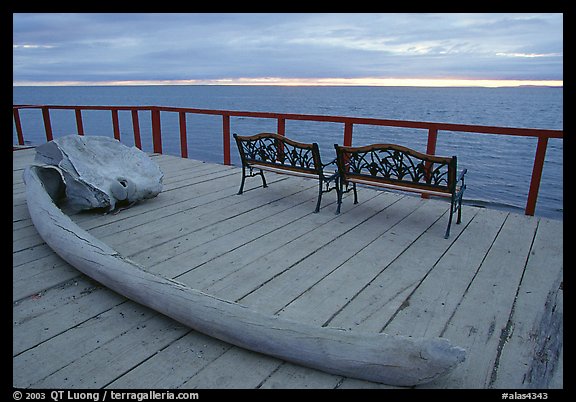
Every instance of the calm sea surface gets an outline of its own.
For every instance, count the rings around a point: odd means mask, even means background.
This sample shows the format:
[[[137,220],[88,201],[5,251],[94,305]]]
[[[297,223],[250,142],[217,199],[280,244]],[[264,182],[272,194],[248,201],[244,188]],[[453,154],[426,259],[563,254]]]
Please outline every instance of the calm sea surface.
[[[307,114],[316,114],[516,127],[563,129],[563,89],[531,87],[511,88],[425,88],[403,87],[298,87],[256,86],[128,86],[124,87],[14,87],[13,104],[82,105],[147,105]],[[459,169],[468,167],[466,201],[524,210],[537,140],[530,138],[439,131],[436,154],[444,156],[458,155]],[[563,140],[551,139],[548,146],[536,214],[561,219],[563,215]],[[189,158],[222,163],[222,119],[218,116],[187,115],[187,125]],[[354,125],[353,146],[375,143],[395,143],[426,152],[427,130]],[[343,124],[334,123],[286,121],[286,136],[304,142],[319,142],[324,161],[334,158],[333,144],[343,142]],[[178,114],[162,113],[163,153],[180,155]],[[110,112],[83,112],[84,129],[87,135],[113,136]],[[276,121],[271,119],[233,118],[230,131],[243,135],[276,131]],[[41,111],[24,111],[21,116],[25,139],[32,144],[45,142]],[[51,111],[52,125],[55,137],[76,133],[74,111]],[[120,112],[121,139],[125,144],[134,145],[130,112]],[[140,113],[140,121],[143,150],[152,151],[150,116]],[[232,163],[238,164],[237,150],[232,143]],[[13,143],[17,142],[14,128]]]

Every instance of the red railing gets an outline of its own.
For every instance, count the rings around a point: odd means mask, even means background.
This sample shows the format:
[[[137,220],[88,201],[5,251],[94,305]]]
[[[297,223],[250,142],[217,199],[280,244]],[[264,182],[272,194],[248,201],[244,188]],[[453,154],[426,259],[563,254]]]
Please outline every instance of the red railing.
[[[141,148],[140,127],[138,111],[150,111],[151,118],[153,152],[162,154],[161,112],[178,113],[181,156],[187,159],[188,155],[186,124],[186,114],[220,115],[222,120],[223,162],[227,165],[231,164],[230,149],[230,117],[247,117],[277,120],[277,133],[285,136],[285,122],[291,120],[343,123],[343,146],[352,146],[353,129],[354,125],[367,125],[411,128],[428,130],[426,153],[435,155],[438,131],[446,131],[532,137],[538,138],[534,160],[529,190],[525,208],[525,215],[534,215],[549,138],[563,139],[563,130],[502,127],[445,123],[336,116],[280,113],[221,110],[155,106],[72,106],[50,105],[13,105],[13,115],[19,145],[25,145],[19,111],[23,109],[41,109],[47,142],[53,138],[50,114],[50,110],[75,110],[77,133],[84,136],[82,111],[93,110],[105,110],[111,112],[114,137],[120,141],[119,111],[131,111],[135,147]]]

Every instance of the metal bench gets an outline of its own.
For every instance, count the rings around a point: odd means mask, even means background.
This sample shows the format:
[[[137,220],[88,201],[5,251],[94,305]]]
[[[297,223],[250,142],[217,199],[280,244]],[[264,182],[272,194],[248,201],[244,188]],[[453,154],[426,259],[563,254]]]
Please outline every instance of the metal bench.
[[[338,190],[337,181],[338,175],[334,166],[334,173],[325,174],[324,168],[335,163],[335,159],[328,164],[322,164],[318,143],[301,143],[274,133],[262,133],[251,136],[240,136],[235,133],[233,135],[236,141],[242,163],[242,176],[240,188],[237,194],[242,194],[246,177],[261,176],[263,187],[267,187],[264,170],[279,173],[285,173],[297,176],[318,179],[318,195],[316,207],[314,212],[319,212],[323,193],[329,192],[334,189]],[[336,184],[330,187],[332,180]],[[256,168],[258,172],[254,172]]]
[[[461,209],[463,193],[466,187],[464,179],[467,169],[462,170],[457,177],[457,156],[443,157],[424,154],[402,146],[391,144],[377,144],[360,147],[346,147],[335,144],[337,164],[339,176],[338,183],[338,200],[337,213],[340,213],[343,194],[352,190],[354,194],[354,204],[358,203],[356,184],[360,184],[420,193],[435,196],[450,198],[450,205],[449,220],[445,238],[449,237],[453,213],[458,211],[457,225],[461,222]]]

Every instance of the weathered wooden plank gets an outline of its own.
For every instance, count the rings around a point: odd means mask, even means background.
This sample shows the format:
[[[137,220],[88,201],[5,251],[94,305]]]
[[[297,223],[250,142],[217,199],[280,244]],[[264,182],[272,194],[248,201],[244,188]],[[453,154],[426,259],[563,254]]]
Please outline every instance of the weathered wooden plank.
[[[541,218],[527,263],[525,271],[508,324],[502,336],[501,348],[490,385],[494,388],[547,388],[556,375],[557,371],[563,369],[560,362],[563,339],[563,307],[562,303],[563,285],[563,226],[561,221]]]
[[[317,248],[346,231],[346,226],[335,227],[327,224],[344,218],[332,213],[312,213],[313,209],[305,208],[307,204],[301,204],[297,207],[275,216],[272,229],[264,228],[266,232],[262,235],[249,241],[245,241],[237,247],[206,261],[206,256],[214,256],[212,249],[200,253],[196,260],[196,267],[182,275],[177,279],[196,288],[208,291],[213,284],[243,267],[254,264],[257,260],[285,247],[283,251],[289,250],[292,256],[299,254],[301,259],[310,252],[308,247]],[[359,209],[356,216],[360,217],[365,214],[364,219],[374,213],[366,209]],[[286,216],[286,221],[280,220]],[[203,262],[200,267],[197,262]]]
[[[106,225],[106,222],[113,221],[117,215],[111,214],[91,214],[85,213],[75,215],[75,221],[79,221],[80,225],[87,225],[91,224],[100,227]],[[20,251],[30,247],[42,244],[43,240],[38,236],[36,231],[31,228],[27,228],[24,234],[21,234],[19,240],[14,246],[15,247],[14,251]],[[140,210],[146,209],[151,210],[162,208],[155,202],[158,198],[163,201],[164,197],[160,196],[136,206],[145,205],[147,206],[144,208],[140,208]],[[29,217],[26,205],[22,205],[14,208],[14,217],[18,217],[20,219]],[[217,200],[222,196],[219,194],[213,194],[211,198],[213,200]],[[164,223],[162,216],[157,216],[156,219]],[[199,202],[196,196],[193,200],[187,202]],[[210,186],[211,184],[207,182],[206,186]],[[204,202],[211,202],[208,200]]]
[[[184,336],[162,349],[145,361],[139,364],[109,384],[106,388],[119,389],[154,389],[158,388],[173,389],[178,388],[209,364],[220,357],[224,352],[230,349],[232,345],[195,331],[190,331]]]
[[[461,234],[410,295],[406,299],[390,322],[384,327],[383,332],[391,334],[401,334],[409,336],[439,336],[447,322],[457,307],[501,228],[508,213],[494,210],[481,210],[474,218],[465,231]]]
[[[212,389],[225,388],[246,389],[257,388],[263,380],[277,367],[279,363],[278,359],[239,348],[234,347],[229,350],[208,364],[187,381],[178,387],[183,389],[192,388],[192,389],[199,388]],[[240,370],[238,364],[241,360],[243,363]]]
[[[156,197],[145,202],[137,204],[140,208],[139,212],[134,212],[132,208],[122,210],[119,214],[115,213],[108,214],[88,213],[90,212],[75,215],[74,220],[80,225],[84,225],[83,221],[89,221],[97,226],[105,225],[112,221],[120,220],[148,211],[156,210],[170,206],[176,205],[182,202],[186,202],[197,197],[206,197],[209,193],[222,191],[231,192],[230,185],[233,180],[232,174],[227,174],[223,175],[221,171],[218,176],[192,178],[188,180],[186,185],[167,187]]]
[[[25,232],[18,234],[19,239],[14,239],[13,244],[13,252],[18,252],[45,243],[42,239],[38,234],[34,227],[28,227],[20,230],[20,232]]]
[[[173,191],[163,192],[153,199],[122,211],[118,214],[99,215],[95,214],[80,214],[73,217],[75,222],[81,227],[100,237],[107,235],[111,224],[117,226],[109,232],[120,231],[145,223],[149,223],[194,207],[211,203],[220,199],[229,197],[237,202],[239,198],[233,198],[236,192],[231,185],[234,179],[230,176],[224,176],[216,180],[200,182],[190,186],[179,188]],[[247,200],[252,196],[249,191],[246,195]],[[275,182],[276,178],[271,178],[271,182]]]
[[[562,345],[559,352],[558,356],[558,360],[556,366],[549,383],[548,386],[549,389],[564,389],[563,374],[563,345]],[[559,298],[559,303],[563,303],[561,298]]]
[[[346,259],[366,245],[386,229],[386,225],[378,225],[368,228],[363,224],[375,216],[372,215],[358,215],[349,211],[350,216],[345,213],[330,221],[293,240],[285,247],[278,248],[246,265],[210,286],[207,290],[215,295],[226,295],[234,300],[240,300],[257,309],[264,305],[264,311],[274,313],[294,298],[293,292],[301,288],[306,280],[312,280],[320,275],[326,275]],[[388,207],[393,208],[400,203],[400,198],[379,193],[378,197],[368,198],[365,204],[366,212],[382,214],[371,209],[376,203],[384,209]],[[261,293],[271,286],[275,289],[266,293],[274,293],[274,301],[269,300],[261,304],[250,304],[254,300],[262,301]],[[296,271],[302,272],[302,277],[294,279],[291,274]],[[247,300],[243,297],[253,292],[258,293]],[[278,309],[273,308],[280,303]],[[290,279],[284,276],[290,274]]]
[[[189,186],[204,182],[210,182],[215,180],[221,177],[228,177],[232,178],[237,176],[237,169],[232,167],[228,167],[225,169],[214,169],[217,170],[202,176],[195,177],[191,176],[181,180],[166,185],[163,191],[167,192],[176,190],[180,188]]]
[[[445,212],[446,205],[442,203],[436,206],[432,203],[425,208],[421,205],[426,201],[413,197],[407,197],[402,201],[385,210],[384,216],[374,217],[380,224],[388,229],[380,236],[349,258],[335,270],[325,277],[287,306],[282,308],[280,315],[300,321],[324,325],[334,315],[350,300],[385,269],[387,265],[397,257]]]
[[[119,376],[153,355],[157,349],[161,349],[183,336],[189,329],[163,315],[154,315],[147,319],[139,322],[139,324],[107,342],[102,343],[96,348],[34,384],[34,387],[47,388],[101,388],[113,381]]]
[[[126,299],[90,280],[82,275],[57,287],[53,287],[26,299],[22,300],[15,304],[13,311],[13,355],[17,355],[61,334],[66,337],[66,331],[126,301]]]
[[[450,239],[443,239],[445,232],[445,214],[440,218],[389,265],[328,322],[329,326],[353,329],[357,328],[367,331],[379,332],[394,315],[417,286],[452,244],[466,228],[470,222],[478,212],[478,208],[466,208],[461,225],[453,225]],[[344,378],[338,388],[385,388],[391,386],[364,382],[356,379]]]
[[[155,219],[153,227],[146,227],[146,231],[136,227],[124,231],[120,244],[105,236],[98,236],[99,238],[106,239],[107,243],[118,247],[124,255],[131,256],[147,248],[146,244],[162,245],[172,240],[181,239],[191,235],[198,230],[222,222],[251,210],[258,208],[259,204],[255,203],[250,197],[245,198],[240,196],[231,195],[227,197],[221,197],[210,202],[199,205],[169,216],[165,216],[161,219]],[[279,199],[284,199],[290,195],[312,184],[308,182],[301,187],[289,188],[284,186],[278,191],[267,191],[262,195],[264,203],[273,202]],[[176,251],[171,251],[168,255],[173,255]]]
[[[45,243],[43,243],[36,246],[31,247],[17,252],[13,252],[13,268],[23,265],[44,257],[55,254]]]
[[[13,243],[15,247],[18,241],[34,234],[38,234],[34,227],[32,222],[29,218],[27,221],[18,221],[20,223],[14,222],[13,227]],[[15,248],[12,249],[15,251]],[[18,249],[22,249],[21,247]]]
[[[441,334],[464,348],[474,357],[464,362],[456,372],[451,373],[445,378],[437,381],[428,387],[453,388],[488,388],[492,375],[498,349],[502,341],[501,335],[505,333],[507,324],[536,230],[537,220],[523,215],[511,214],[507,218],[502,228],[486,256],[478,272],[474,277],[456,311]]]
[[[372,382],[364,381],[356,379],[349,378],[345,378],[335,387],[338,389],[399,389],[399,387],[395,387],[384,384],[380,384]]]
[[[16,222],[24,220],[29,220],[29,216],[26,205],[24,204],[20,204],[18,205],[14,205],[13,208],[13,214],[12,218],[13,222]]]
[[[204,163],[196,161],[198,163],[182,165],[182,164],[178,162],[174,163],[174,168],[170,171],[166,173],[163,179],[163,184],[167,185],[173,183],[192,177],[199,177],[210,174],[216,171],[224,171],[234,169],[232,166],[220,165]]]
[[[17,301],[36,294],[42,291],[66,282],[81,275],[80,272],[63,261],[59,256],[52,254],[23,265],[13,268],[13,301]]]
[[[13,171],[20,171],[33,162],[36,152],[34,148],[29,148],[31,149],[26,149],[12,152],[13,160]]]
[[[24,249],[25,252],[32,250],[45,250],[44,254],[38,254],[32,253],[31,257],[24,261],[18,261],[24,252],[15,254],[14,265],[19,267],[15,274],[15,290],[14,294],[15,300],[35,293],[44,288],[41,286],[53,286],[75,276],[73,269],[72,271],[57,257],[53,255],[49,249],[42,247],[43,241],[38,235],[34,227],[30,226],[28,231],[33,233],[29,238],[31,245],[26,241],[19,242],[15,247],[20,246],[21,249],[25,246],[31,247],[38,243],[39,247]],[[121,233],[126,229],[121,226],[115,226],[116,231],[110,234],[111,237],[121,243],[125,236],[116,237],[116,233]],[[149,223],[152,218],[145,213],[135,215],[135,218],[140,218],[140,224]],[[153,203],[151,199],[149,203],[144,203],[136,206],[132,210],[141,210]],[[141,249],[149,249],[149,243],[141,243]],[[102,219],[110,215],[95,215],[95,220]],[[50,277],[48,270],[55,272],[56,276]],[[58,266],[63,266],[65,270],[53,270]],[[38,281],[44,277],[48,277],[48,282]],[[222,195],[216,195],[214,199],[218,199]],[[249,199],[250,196],[248,192],[245,198]],[[27,261],[31,261],[26,265],[21,265]],[[148,216],[148,221],[144,220]],[[165,211],[164,208],[159,211]]]
[[[159,154],[152,158],[153,161],[159,165],[162,171],[169,175],[184,169],[185,170],[206,165],[202,162],[197,160],[191,159],[185,159],[171,155]]]
[[[93,232],[100,236],[106,235],[106,226],[117,223],[121,225],[125,225],[131,221],[150,222],[188,209],[195,206],[212,202],[221,198],[231,197],[234,193],[230,186],[232,178],[225,176],[212,181],[201,182],[185,187],[181,187],[173,191],[162,192],[156,197],[143,203],[138,204],[131,208],[125,209],[117,214],[105,214],[87,213],[75,215],[74,220],[78,225],[87,230],[92,230],[102,226],[105,233]],[[128,219],[129,221],[123,222]]]
[[[314,197],[315,189],[311,188],[285,197],[278,200],[269,199],[270,203],[267,204],[265,208],[261,208],[259,202],[263,199],[259,197],[255,200],[249,200],[243,209],[227,217],[219,211],[215,211],[211,214],[201,214],[202,218],[194,221],[196,228],[190,227],[186,231],[180,230],[179,236],[163,243],[153,250],[145,250],[129,255],[135,260],[151,266],[184,253],[192,253],[194,249],[201,247],[209,250],[213,253],[219,250],[223,253],[227,252],[237,245],[259,236],[262,230],[272,230],[273,226],[281,224],[282,220],[278,218],[278,215],[305,203],[309,205],[309,201]],[[185,268],[189,269],[188,263]]]
[[[339,224],[347,230],[329,243],[332,247],[314,245],[318,250],[306,259],[296,255],[295,260],[301,268],[301,278],[286,280],[282,286],[283,294],[273,287],[270,293],[270,299],[263,299],[258,293],[265,285],[241,300],[251,306],[253,301],[260,311],[274,312],[294,299],[294,295],[286,290],[301,289],[300,294],[304,292],[316,282],[313,282],[302,289],[299,282],[306,283],[306,279],[312,275],[313,270],[305,267],[331,267],[325,275],[372,242],[401,219],[408,215],[423,202],[416,197],[401,198],[397,194],[381,193],[380,197],[374,198],[363,206],[366,210],[373,210],[372,215],[361,219],[350,211],[340,217]],[[276,387],[276,382],[282,382],[284,387],[303,387],[307,384],[312,387],[336,387],[342,378],[291,364],[278,362],[277,368],[273,366],[269,377],[264,380],[262,387]],[[274,253],[264,258],[263,267],[256,263],[249,264],[252,270],[245,273],[260,272],[263,268],[289,265],[285,259],[311,242],[308,238],[301,238],[301,243],[291,245],[285,256],[279,256]],[[230,280],[230,286],[220,288],[218,283],[208,288],[211,293],[232,296],[239,295],[232,285],[235,282],[238,289],[245,289],[245,278],[235,277]],[[317,310],[317,300],[312,300],[304,306],[302,310]],[[234,364],[238,365],[247,360],[256,358],[249,354],[242,354]],[[366,228],[364,224],[370,219],[382,221],[387,224],[374,225]],[[328,233],[321,233],[313,237],[318,239],[330,238]],[[230,378],[226,386],[233,387],[238,385]],[[335,312],[329,309],[323,314],[328,317]],[[346,281],[346,286],[353,286],[354,282]],[[442,210],[437,214],[442,214],[446,207],[441,203]],[[290,274],[295,268],[293,267],[285,273]],[[213,367],[207,366],[204,370],[209,371]],[[335,249],[341,251],[334,256]],[[259,280],[254,280],[255,285]],[[300,316],[297,321],[302,321]],[[211,375],[207,371],[206,376]],[[283,310],[280,315],[285,314]]]
[[[32,226],[32,223],[30,219],[24,219],[22,220],[21,220],[13,222],[13,230],[18,230],[23,228]]]
[[[246,303],[258,309],[263,309],[275,313],[292,301],[323,278],[380,235],[387,229],[389,225],[368,225],[372,218],[386,222],[387,209],[396,207],[404,201],[403,197],[397,194],[381,193],[378,197],[365,200],[365,204],[359,205],[365,212],[356,211],[356,208],[343,212],[340,219],[323,228],[323,232],[318,233],[315,237],[321,240],[327,236],[328,241],[304,259],[298,260],[287,265],[289,269],[276,272],[278,257],[269,258],[269,269],[274,269],[274,276],[254,291],[239,299],[242,303]],[[331,236],[330,231],[338,229],[336,236]],[[290,250],[278,250],[290,256]],[[308,240],[299,239],[303,245]]]
[[[22,171],[20,170],[16,170],[18,171],[13,171],[13,195],[19,194],[23,194],[25,192],[25,188],[22,177]]]
[[[141,321],[156,313],[136,303],[123,303],[97,316],[79,324],[59,336],[54,337],[14,357],[13,362],[14,386],[24,388],[32,386],[62,368],[103,344],[119,336],[132,328],[138,326]]]
[[[402,306],[404,302],[460,235],[474,218],[480,209],[467,207],[461,225],[454,225],[450,239],[442,239],[445,232],[445,214],[411,244],[374,279],[331,319],[329,326],[347,328],[358,328],[363,330],[379,332]],[[423,208],[428,209],[427,205]]]
[[[53,258],[52,253],[43,245],[43,241],[38,235],[35,228],[31,225],[31,221],[28,218],[29,226],[24,230],[16,230],[14,251],[13,266],[20,266],[28,262],[33,262],[39,258]],[[117,219],[131,219],[123,217],[131,214],[135,219],[133,220],[141,223],[150,221],[150,217],[145,213],[139,213],[143,210],[153,206],[155,200],[149,200],[149,202],[138,205],[130,210],[122,211],[121,216],[105,215],[94,215],[91,220],[96,222]],[[25,277],[26,267],[20,267],[19,272],[19,278]],[[17,298],[32,294],[26,291],[22,293],[18,292]],[[37,270],[33,266],[29,276],[38,275]],[[116,226],[116,233],[122,232],[126,228],[121,226]],[[163,204],[161,211],[169,211],[172,209]],[[83,217],[87,218],[88,214],[74,216],[76,220],[80,217],[80,221]],[[211,200],[218,199],[222,195],[216,194]],[[23,206],[25,213],[29,218],[27,207]],[[214,187],[214,185],[207,182],[206,187],[210,186]],[[151,213],[158,213],[158,210],[152,210]],[[162,214],[159,214],[158,220],[162,218]],[[142,247],[149,247],[146,243]],[[103,223],[93,223],[96,225]],[[35,292],[40,289],[34,289]],[[148,221],[144,220],[148,217]],[[209,200],[204,201],[209,203]]]
[[[285,362],[281,364],[278,368],[261,383],[259,389],[334,389],[342,379],[342,377],[320,372],[319,371]]]

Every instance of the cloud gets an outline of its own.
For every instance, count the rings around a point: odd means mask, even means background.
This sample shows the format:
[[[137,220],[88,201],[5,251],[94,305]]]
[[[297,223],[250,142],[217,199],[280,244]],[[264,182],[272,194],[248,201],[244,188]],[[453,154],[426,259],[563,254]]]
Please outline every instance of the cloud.
[[[294,79],[303,78],[360,78],[365,77],[402,78],[553,79],[562,80],[562,53],[563,43],[561,14],[244,14],[109,14],[13,14],[13,82],[81,81],[218,80],[274,77]]]
[[[530,58],[553,57],[562,57],[562,53],[510,53],[500,52],[495,54],[498,56],[513,57]]]

